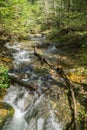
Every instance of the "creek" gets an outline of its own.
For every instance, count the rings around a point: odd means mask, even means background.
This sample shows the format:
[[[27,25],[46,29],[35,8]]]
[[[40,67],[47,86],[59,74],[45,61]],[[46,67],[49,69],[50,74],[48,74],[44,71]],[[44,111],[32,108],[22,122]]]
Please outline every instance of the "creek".
[[[7,103],[13,107],[14,111],[15,111],[13,116],[12,117],[7,119],[3,126],[2,130],[62,130],[63,128],[63,124],[59,122],[59,121],[55,114],[57,112],[53,108],[48,95],[49,89],[53,86],[50,84],[53,84],[54,80],[50,75],[48,72],[46,75],[42,74],[39,74],[35,72],[35,67],[37,67],[39,63],[36,60],[34,53],[33,47],[30,47],[34,45],[27,44],[28,46],[27,48],[26,44],[24,45],[25,44],[15,42],[14,44],[7,43],[6,46],[14,60],[13,61],[13,68],[9,70],[9,75],[12,80],[10,87],[7,92],[7,93],[4,97],[3,102]],[[54,46],[49,46],[44,52],[44,53],[47,53],[48,58],[50,53],[50,59],[56,51],[56,47]],[[31,41],[35,41],[34,42],[35,47],[39,41],[40,44],[42,44],[45,37],[39,36],[32,36]]]

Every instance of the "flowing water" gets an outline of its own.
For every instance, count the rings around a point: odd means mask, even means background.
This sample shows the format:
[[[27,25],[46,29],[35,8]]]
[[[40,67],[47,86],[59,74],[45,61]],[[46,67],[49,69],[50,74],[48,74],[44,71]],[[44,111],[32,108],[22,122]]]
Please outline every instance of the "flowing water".
[[[4,125],[2,129],[3,130],[62,130],[62,124],[58,122],[58,121],[55,116],[55,113],[50,104],[49,99],[47,99],[46,94],[46,90],[49,90],[46,88],[50,88],[50,85],[45,83],[45,81],[44,77],[42,77],[36,74],[33,69],[32,62],[34,59],[34,54],[33,50],[27,50],[21,49],[21,45],[20,43],[16,43],[12,45],[11,46],[8,42],[6,45],[14,59],[13,63],[14,65],[14,66],[9,72],[9,76],[14,78],[21,82],[27,85],[27,84],[32,85],[32,84],[36,86],[36,90],[35,91],[31,90],[28,90],[26,86],[25,88],[24,85],[21,85],[15,82],[17,81],[15,80],[13,84],[11,84],[9,89],[8,90],[6,95],[3,100],[3,102],[5,102],[9,104],[13,107],[15,111],[13,117],[8,119],[7,120]],[[53,50],[51,47],[47,52],[53,51],[57,48],[53,47]],[[46,87],[44,92],[44,82]],[[50,78],[47,80],[51,80]]]

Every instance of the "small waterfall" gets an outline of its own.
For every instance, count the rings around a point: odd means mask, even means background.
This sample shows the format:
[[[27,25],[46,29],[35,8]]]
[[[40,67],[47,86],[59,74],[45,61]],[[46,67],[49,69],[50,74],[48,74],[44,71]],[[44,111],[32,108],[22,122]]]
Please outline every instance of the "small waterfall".
[[[37,130],[43,130],[44,123],[44,119],[43,118],[39,118],[37,122]]]
[[[62,124],[58,124],[55,120],[55,116],[52,110],[50,110],[50,115],[49,119],[46,119],[48,120],[42,118],[38,116],[38,108],[41,102],[43,102],[44,97],[45,99],[45,94],[42,94],[42,95],[38,97],[39,96],[35,93],[32,94],[32,95],[28,92],[27,92],[25,88],[21,87],[14,85],[16,86],[11,86],[8,91],[7,95],[5,96],[3,101],[8,103],[14,108],[15,112],[13,116],[12,121],[11,119],[9,123],[9,121],[5,123],[5,124],[2,130],[13,130],[17,129],[18,130],[44,130],[44,126],[45,128],[45,130],[62,130],[61,125]],[[30,101],[29,103],[29,99],[31,99]],[[46,122],[46,124],[43,123]]]
[[[51,129],[50,130],[52,129],[53,130],[61,130],[61,125],[56,122],[55,119],[55,115],[53,111],[51,109],[50,112],[50,117],[48,125],[49,123],[51,127],[50,126]],[[48,130],[49,130],[49,128],[48,126]]]
[[[45,104],[46,100],[47,100],[45,96],[45,90],[43,94],[41,91],[43,90],[43,86],[44,80],[43,82],[42,77],[35,74],[34,73],[32,69],[31,62],[33,58],[33,53],[25,50],[21,50],[19,44],[17,44],[10,46],[11,45],[7,44],[8,49],[14,50],[16,50],[12,52],[12,53],[14,60],[14,69],[9,72],[10,77],[11,76],[14,76],[20,79],[21,82],[31,83],[31,81],[37,85],[35,86],[39,86],[38,87],[36,91],[32,91],[28,90],[24,87],[15,83],[13,84],[15,85],[11,85],[6,95],[3,100],[3,102],[5,102],[9,104],[13,107],[15,111],[13,116],[12,119],[8,119],[5,123],[2,129],[3,130],[62,130],[61,125],[58,121],[55,120],[55,115],[53,111],[48,108],[47,109],[49,109],[49,115],[47,112],[48,117],[44,118],[44,116],[43,115],[45,114],[43,111],[43,109],[46,109],[46,108],[42,108],[42,104]],[[25,74],[25,77],[17,77],[21,75],[20,74],[24,76]],[[49,101],[46,106],[47,107],[49,106]],[[38,91],[40,91],[40,94],[38,94]],[[25,68],[24,64],[25,65],[26,63],[26,68]],[[42,115],[39,113],[44,113]],[[48,84],[47,87],[50,87]],[[46,88],[46,83],[45,86]],[[23,63],[23,67],[22,65]]]
[[[37,121],[36,114],[38,107],[38,106],[43,99],[44,95],[44,94],[39,97],[38,96],[35,92],[32,96],[28,93],[27,93],[25,88],[21,87],[21,90],[19,86],[11,86],[9,89],[7,94],[3,100],[3,101],[8,103],[14,108],[15,112],[11,121],[5,124],[2,130],[16,130],[14,129],[21,130],[26,130],[27,128],[31,128],[31,124],[32,118],[34,122],[38,122]],[[32,100],[31,100],[29,104],[29,95]],[[24,106],[26,106],[24,110],[23,111]],[[36,126],[34,130],[37,130]],[[32,124],[35,125],[34,123]]]
[[[30,63],[28,62],[30,62],[29,53],[28,51],[23,51],[21,50],[17,53],[16,53],[13,55],[15,60],[14,61],[14,62],[17,66],[22,64],[26,62]]]

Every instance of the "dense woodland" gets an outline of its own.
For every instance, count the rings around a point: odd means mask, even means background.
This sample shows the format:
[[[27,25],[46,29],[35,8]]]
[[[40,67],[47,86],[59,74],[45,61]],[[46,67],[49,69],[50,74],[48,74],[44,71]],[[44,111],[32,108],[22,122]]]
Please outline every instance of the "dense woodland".
[[[72,0],[22,0],[16,1],[18,0],[10,1],[12,0],[5,1],[1,0],[0,3],[0,32],[1,36],[0,41],[2,42],[9,41],[10,39],[14,40],[18,38],[20,40],[25,38],[26,39],[30,32],[31,33],[38,33],[43,32],[48,33],[49,31],[49,39],[51,39],[51,41],[70,44],[77,47],[83,48],[83,49],[87,47],[87,1],[85,0],[76,0],[78,1]],[[86,64],[86,58],[85,51],[84,49],[84,53],[81,58],[84,58],[82,62],[82,63],[85,62],[84,64]]]
[[[69,57],[69,58],[73,60],[73,65],[70,67],[76,69],[76,76],[70,74],[70,75],[72,79],[76,79],[77,77],[77,83],[79,80],[83,80],[83,76],[87,76],[87,0],[0,0],[0,51],[2,51],[4,47],[5,43],[10,42],[20,41],[24,41],[29,40],[29,35],[32,34],[41,34],[46,35],[47,39],[46,43],[43,43],[47,45],[50,43],[56,43],[56,47],[63,51],[64,55]],[[9,81],[8,75],[8,71],[9,65],[6,64],[11,60],[7,58],[4,58],[5,54],[0,54],[0,94],[2,91],[4,87],[4,90],[9,87],[10,79]],[[86,94],[85,97],[85,107],[82,106],[80,112],[81,116],[78,120],[82,123],[83,122],[87,123],[87,112],[86,114],[87,109],[86,107],[87,101]],[[85,88],[85,92],[87,95],[87,83],[86,79],[84,84]],[[63,69],[67,68],[63,63],[59,64],[65,68]],[[75,77],[78,75],[81,75],[79,79],[79,76]],[[81,130],[87,130],[82,128]],[[84,128],[87,128],[87,124],[86,127]]]
[[[76,0],[78,1],[72,0],[41,0],[43,1],[37,0],[33,0],[29,1],[25,0],[21,0],[17,1],[18,0],[10,1],[12,0],[5,1],[1,0],[0,3],[0,25],[2,30],[7,30],[14,33],[19,32],[19,33],[23,31],[23,33],[29,32],[30,30],[31,29],[35,31],[34,28],[38,31],[42,31],[48,29],[49,29],[52,31],[60,31],[60,29],[72,28],[73,27],[72,31],[85,31],[86,34],[86,21],[87,1],[85,0]]]

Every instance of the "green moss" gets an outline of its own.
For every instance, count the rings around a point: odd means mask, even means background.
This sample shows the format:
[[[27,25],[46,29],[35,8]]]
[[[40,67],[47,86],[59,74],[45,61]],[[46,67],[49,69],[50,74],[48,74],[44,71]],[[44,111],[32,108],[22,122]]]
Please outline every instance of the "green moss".
[[[6,107],[5,110],[7,110],[7,115],[0,115],[0,130],[1,130],[3,126],[7,119],[11,118],[14,113],[14,109],[8,105],[6,103],[5,106],[2,107]]]
[[[3,66],[4,65],[0,65],[0,89],[4,89],[9,87],[10,79],[9,81],[8,72],[8,68]]]

